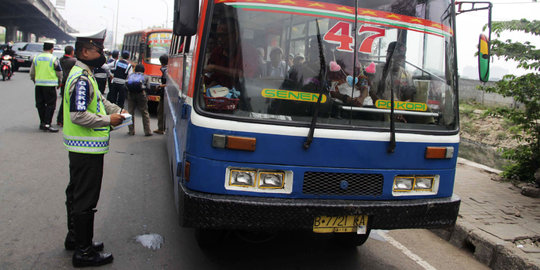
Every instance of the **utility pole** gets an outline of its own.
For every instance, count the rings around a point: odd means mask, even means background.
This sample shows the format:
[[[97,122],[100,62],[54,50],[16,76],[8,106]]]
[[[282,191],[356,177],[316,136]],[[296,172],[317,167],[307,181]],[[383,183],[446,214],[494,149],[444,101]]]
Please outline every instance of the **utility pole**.
[[[114,42],[112,43],[114,43],[113,47],[117,45],[116,42],[117,44],[117,37],[116,39],[118,32],[118,25],[119,9],[119,1],[121,0],[117,0],[116,18],[115,29],[114,38]]]

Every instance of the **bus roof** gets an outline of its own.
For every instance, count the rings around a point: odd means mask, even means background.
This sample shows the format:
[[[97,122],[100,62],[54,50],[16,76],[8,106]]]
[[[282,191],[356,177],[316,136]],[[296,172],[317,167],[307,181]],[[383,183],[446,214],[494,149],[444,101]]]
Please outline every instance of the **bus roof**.
[[[171,32],[172,34],[172,29],[162,28],[148,28],[146,29],[140,30],[127,33],[123,34],[126,35],[138,34],[140,33],[145,34],[155,32]]]

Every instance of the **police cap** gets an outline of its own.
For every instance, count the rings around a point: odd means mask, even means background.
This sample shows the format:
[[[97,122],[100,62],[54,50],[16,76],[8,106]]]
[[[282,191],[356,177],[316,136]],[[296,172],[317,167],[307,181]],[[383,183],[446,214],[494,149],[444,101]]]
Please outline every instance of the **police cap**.
[[[47,50],[45,51],[52,50],[54,48],[55,42],[54,40],[46,40],[44,41],[43,42],[43,50]]]
[[[84,34],[73,34],[76,38],[76,42],[75,46],[76,48],[83,45],[84,44],[89,44],[94,46],[99,49],[103,50],[104,49],[104,45],[103,45],[106,33],[106,29],[105,29],[96,33]]]

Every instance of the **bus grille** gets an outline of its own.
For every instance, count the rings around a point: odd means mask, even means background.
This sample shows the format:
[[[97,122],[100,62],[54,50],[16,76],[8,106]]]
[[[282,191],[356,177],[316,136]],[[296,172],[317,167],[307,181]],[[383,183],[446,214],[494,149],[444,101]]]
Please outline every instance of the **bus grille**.
[[[383,174],[366,174],[344,173],[314,172],[304,172],[303,193],[305,194],[320,195],[344,195],[367,196],[378,196],[382,194],[383,184]]]

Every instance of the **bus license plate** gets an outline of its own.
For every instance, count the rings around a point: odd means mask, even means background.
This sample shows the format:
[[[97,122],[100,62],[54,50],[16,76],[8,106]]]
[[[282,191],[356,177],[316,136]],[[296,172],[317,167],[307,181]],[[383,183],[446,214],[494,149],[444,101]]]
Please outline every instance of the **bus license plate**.
[[[319,216],[314,219],[313,230],[316,233],[345,233],[354,232],[360,234],[365,234],[366,232],[368,217],[367,215],[356,215],[352,216]]]

